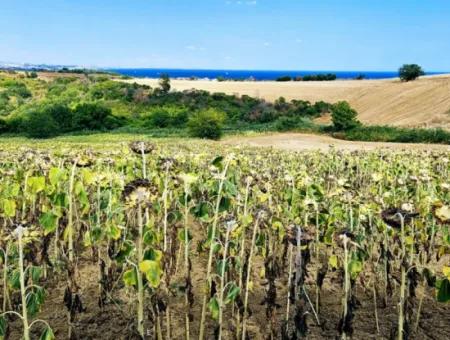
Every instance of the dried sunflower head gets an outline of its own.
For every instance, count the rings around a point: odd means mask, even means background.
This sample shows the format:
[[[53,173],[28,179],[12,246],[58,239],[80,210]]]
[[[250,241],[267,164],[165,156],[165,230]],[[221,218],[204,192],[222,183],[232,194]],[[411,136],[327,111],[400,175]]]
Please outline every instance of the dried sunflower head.
[[[140,141],[136,141],[129,144],[130,149],[135,153],[141,155],[142,153],[147,154],[148,154],[155,150],[157,148],[156,147],[153,143]]]
[[[70,163],[76,165],[76,167],[84,168],[92,166],[94,162],[93,157],[90,153],[86,152],[87,153],[80,154],[70,159]]]
[[[385,223],[391,227],[399,229],[401,228],[401,222],[403,218],[404,225],[411,223],[412,219],[419,216],[419,214],[415,212],[409,211],[399,208],[389,208],[382,211],[381,214],[382,219]]]
[[[450,206],[444,205],[440,202],[437,202],[433,207],[433,213],[435,217],[440,223],[445,224],[450,224]]]
[[[284,240],[290,243],[296,247],[299,239],[302,246],[307,245],[314,240],[314,233],[310,230],[307,231],[303,230],[301,226],[294,224],[292,224],[286,227],[286,234],[284,238]]]
[[[166,157],[164,158],[160,158],[158,162],[159,166],[162,170],[169,170],[173,168],[177,165],[177,163],[176,159],[170,157]]]
[[[126,184],[122,193],[122,198],[126,205],[130,207],[143,206],[149,206],[154,199],[156,199],[157,191],[155,187],[146,179],[137,179],[127,184]]]

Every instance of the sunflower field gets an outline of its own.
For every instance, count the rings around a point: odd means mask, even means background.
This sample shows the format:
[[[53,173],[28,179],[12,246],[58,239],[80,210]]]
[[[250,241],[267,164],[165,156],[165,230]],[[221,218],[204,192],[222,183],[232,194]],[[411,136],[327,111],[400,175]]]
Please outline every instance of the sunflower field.
[[[65,142],[27,147],[4,143],[0,147],[0,339],[226,339],[426,339],[450,339],[450,154],[444,151],[288,152],[186,140],[180,141],[140,141],[91,145]]]

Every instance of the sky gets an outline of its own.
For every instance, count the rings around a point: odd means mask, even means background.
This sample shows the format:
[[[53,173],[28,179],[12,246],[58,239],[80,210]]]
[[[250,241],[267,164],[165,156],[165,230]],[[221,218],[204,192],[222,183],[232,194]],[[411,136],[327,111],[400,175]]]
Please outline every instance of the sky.
[[[277,70],[339,70],[386,71],[395,70],[404,63],[418,63],[427,71],[450,71],[450,0],[195,0],[0,0],[0,62],[38,63],[106,67],[123,67]]]

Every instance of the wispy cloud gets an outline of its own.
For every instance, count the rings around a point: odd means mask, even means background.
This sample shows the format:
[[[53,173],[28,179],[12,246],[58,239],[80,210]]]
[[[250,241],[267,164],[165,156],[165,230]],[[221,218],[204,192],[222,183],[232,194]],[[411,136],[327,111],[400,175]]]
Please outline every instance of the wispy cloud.
[[[263,43],[264,46],[267,47],[271,46],[271,43],[266,41],[266,42]]]

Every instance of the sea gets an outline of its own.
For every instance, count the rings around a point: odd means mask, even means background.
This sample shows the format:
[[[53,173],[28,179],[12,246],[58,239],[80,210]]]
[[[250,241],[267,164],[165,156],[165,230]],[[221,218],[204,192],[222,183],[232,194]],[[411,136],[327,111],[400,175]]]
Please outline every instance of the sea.
[[[287,76],[294,78],[299,76],[302,77],[306,75],[328,74],[329,73],[336,74],[337,79],[354,79],[362,75],[366,79],[386,79],[398,77],[398,71],[310,71],[300,71],[278,70],[218,70],[196,69],[186,69],[142,68],[115,68],[107,70],[123,75],[141,78],[158,78],[163,74],[168,74],[170,78],[193,79],[209,79],[211,80],[219,78],[234,80],[249,80],[266,81],[275,80],[280,77]],[[443,74],[447,72],[426,72],[426,75]]]

